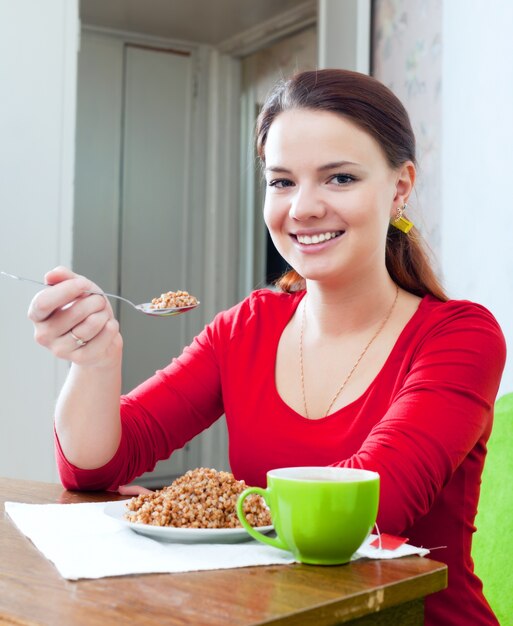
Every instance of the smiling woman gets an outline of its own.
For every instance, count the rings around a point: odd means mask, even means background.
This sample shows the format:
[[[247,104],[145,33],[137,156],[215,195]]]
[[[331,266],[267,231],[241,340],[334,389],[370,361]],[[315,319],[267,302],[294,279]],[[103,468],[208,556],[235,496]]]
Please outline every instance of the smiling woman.
[[[340,186],[358,182],[362,175],[358,171],[359,164],[350,160],[339,160],[341,144],[351,151],[362,149],[367,144],[374,144],[369,153],[379,151],[384,166],[397,175],[401,167],[406,178],[402,182],[411,185],[407,197],[415,181],[415,139],[407,113],[398,99],[379,82],[370,77],[366,77],[367,89],[363,87],[362,75],[351,72],[303,72],[292,81],[279,83],[271,94],[266,106],[261,113],[257,125],[257,150],[267,173],[276,172],[276,168],[269,162],[269,131],[277,116],[284,112],[301,117],[315,112],[325,114],[317,117],[317,126],[324,126],[325,134],[320,142],[319,129],[309,125],[290,123],[290,127],[301,128],[302,132],[294,136],[304,149],[307,141],[311,141],[311,149],[304,152],[313,156],[318,145],[328,145],[325,140],[331,141],[336,161],[319,165],[319,171],[331,175],[330,181]],[[398,284],[410,292],[422,297],[429,293],[442,300],[447,298],[430,264],[429,258],[419,232],[415,228],[406,239],[401,234],[401,229],[395,227],[392,218],[385,240],[387,270]],[[304,287],[302,277],[292,269],[277,282],[285,292]],[[339,143],[333,133],[338,129],[342,135],[344,123],[347,137],[344,144]],[[406,199],[403,206],[397,206],[393,217],[401,217],[406,205]],[[287,183],[271,180],[267,184],[280,187]],[[309,138],[305,136],[305,128],[310,128],[314,134]],[[299,154],[292,145],[290,153]]]
[[[277,248],[287,261],[303,278],[338,281],[346,281],[357,276],[363,281],[383,281],[386,277],[385,256],[386,232],[398,204],[404,205],[413,186],[415,171],[412,162],[407,162],[397,171],[389,166],[379,145],[373,138],[345,118],[330,112],[292,109],[284,112],[276,118],[269,131],[265,146],[267,189],[264,213],[267,226]]]
[[[506,357],[503,333],[489,311],[475,303],[448,299],[428,263],[418,233],[403,214],[415,182],[415,142],[406,110],[389,90],[368,76],[340,70],[304,72],[279,85],[263,108],[257,130],[258,150],[266,172],[265,220],[275,244],[295,272],[281,281],[282,291],[258,290],[230,310],[219,313],[180,357],[120,399],[122,340],[111,309],[94,297],[81,297],[93,283],[61,267],[47,274],[46,281],[54,286],[36,295],[30,310],[39,342],[74,364],[57,406],[55,427],[58,462],[64,486],[74,489],[117,489],[168,457],[225,413],[228,427],[231,471],[250,486],[265,486],[267,471],[281,467],[334,465],[369,470],[380,474],[379,528],[383,532],[408,537],[415,546],[445,546],[435,556],[449,565],[449,587],[426,600],[426,625],[497,626],[497,621],[483,596],[481,583],[474,573],[470,553],[481,475],[493,418],[493,407]],[[69,331],[79,326],[88,343],[78,350]]]

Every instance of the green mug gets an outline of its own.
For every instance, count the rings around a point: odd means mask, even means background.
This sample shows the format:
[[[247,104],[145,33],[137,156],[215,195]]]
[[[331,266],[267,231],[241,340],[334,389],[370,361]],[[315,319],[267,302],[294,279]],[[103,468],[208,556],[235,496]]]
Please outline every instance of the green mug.
[[[277,548],[292,552],[298,561],[309,564],[330,565],[347,563],[370,533],[375,523],[378,509],[380,481],[377,473],[361,469],[313,466],[275,469],[267,472],[267,489],[252,486],[241,493],[237,502],[237,514],[242,525],[254,539]],[[274,528],[277,534],[276,538],[259,533],[246,520],[243,509],[244,499],[251,494],[257,494],[263,497],[269,507]]]

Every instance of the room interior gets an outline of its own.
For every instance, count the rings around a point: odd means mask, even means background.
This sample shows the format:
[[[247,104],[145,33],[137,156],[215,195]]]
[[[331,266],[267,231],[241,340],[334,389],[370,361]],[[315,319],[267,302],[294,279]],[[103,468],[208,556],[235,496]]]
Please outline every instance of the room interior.
[[[0,169],[3,173],[0,240],[1,269],[40,279],[46,270],[58,264],[92,266],[105,288],[120,289],[137,300],[140,279],[122,285],[119,212],[106,212],[110,206],[119,208],[119,193],[129,191],[121,183],[119,152],[122,125],[90,140],[102,140],[108,162],[90,159],[86,169],[88,125],[81,127],[80,54],[93,40],[108,49],[103,97],[92,98],[103,107],[127,94],[126,56],[132,54],[134,76],[146,80],[145,63],[137,64],[152,47],[187,53],[194,61],[187,69],[190,102],[197,103],[181,145],[194,136],[186,164],[194,164],[194,175],[189,174],[182,199],[203,210],[191,212],[179,223],[182,236],[203,233],[193,244],[194,253],[182,247],[178,272],[190,288],[201,294],[202,306],[198,317],[172,321],[174,351],[218,311],[267,281],[267,245],[259,211],[258,174],[251,148],[251,129],[259,101],[275,78],[303,65],[338,66],[369,71],[393,88],[410,110],[419,142],[420,179],[413,210],[436,256],[451,295],[483,303],[497,316],[511,351],[513,336],[513,285],[511,279],[513,214],[509,208],[513,98],[511,4],[491,3],[484,12],[478,2],[382,0],[372,2],[327,0],[317,2],[221,0],[206,2],[152,0],[144,3],[133,0],[54,0],[44,3],[22,0],[0,6],[0,25],[4,80]],[[6,283],[1,285],[7,306],[0,311],[1,342],[0,385],[4,402],[0,424],[0,476],[56,482],[52,420],[55,402],[69,368],[35,345],[26,312],[34,291],[31,286]],[[222,422],[164,467],[156,482],[200,464],[223,467],[227,457],[226,437]],[[499,396],[512,391],[513,364],[509,356]],[[103,198],[101,205],[77,198],[82,189]],[[234,186],[232,162],[246,174]],[[104,221],[94,222],[90,207],[97,208]],[[110,70],[122,69],[117,81],[109,82]],[[96,118],[107,130],[111,118]],[[148,102],[132,101],[133,108],[147,106]],[[356,36],[349,50],[342,46]],[[367,14],[357,13],[366,4]]]
[[[201,312],[176,323],[174,333],[181,344],[217,312],[265,281],[266,244],[260,216],[256,168],[250,138],[256,103],[285,65],[287,72],[297,67],[303,54],[308,65],[316,53],[318,66],[342,66],[372,72],[402,98],[410,112],[418,138],[420,174],[412,210],[439,261],[448,290],[455,297],[466,297],[482,303],[496,314],[510,343],[513,329],[510,313],[513,296],[509,273],[511,248],[506,240],[513,219],[506,204],[509,154],[511,86],[503,60],[510,41],[499,10],[482,13],[451,3],[403,3],[322,0],[297,4],[272,2],[227,4],[209,20],[188,20],[187,30],[175,30],[173,44],[194,53],[195,122],[189,125],[196,133],[188,154],[195,169],[187,187],[188,201],[201,210],[191,211],[181,225],[182,233],[194,233],[191,242],[197,252],[180,265],[190,288],[201,292]],[[5,226],[0,235],[4,270],[41,279],[46,267],[99,262],[104,289],[119,287],[119,225],[115,211],[98,228],[77,205],[77,193],[85,188],[103,200],[88,205],[105,213],[109,207],[119,206],[119,163],[114,158],[89,172],[104,174],[87,185],[87,170],[79,167],[81,142],[78,69],[79,24],[84,42],[90,37],[110,41],[111,59],[123,60],[123,38],[130,34],[131,52],[140,51],[141,41],[170,45],[169,23],[181,23],[157,12],[173,4],[159,0],[145,4],[143,21],[136,24],[138,2],[53,2],[44,10],[29,1],[6,7],[2,42],[6,47],[2,158],[4,207],[20,207],[5,213]],[[30,287],[4,283],[3,288],[13,306],[0,312],[3,327],[2,346],[6,359],[0,363],[6,415],[21,414],[22,420],[1,423],[2,473],[9,475],[56,479],[52,445],[52,409],[67,372],[67,364],[55,360],[34,344],[26,310],[33,292]],[[223,451],[225,437],[222,429],[200,453],[206,462],[214,462],[207,449]],[[488,117],[487,102],[475,95],[494,92],[497,125],[481,122]],[[111,132],[100,138],[110,145],[103,155],[120,157],[107,118],[97,118]],[[494,206],[494,228],[479,228],[483,206]],[[99,106],[116,98],[113,82],[106,83]],[[34,393],[28,395],[16,372],[26,369]],[[511,365],[508,361],[500,393],[511,390]],[[229,163],[236,163],[244,174],[235,186]],[[495,184],[476,187],[475,181],[483,179],[483,170]],[[133,300],[144,281],[133,280]],[[89,242],[81,261],[79,241]],[[495,156],[481,161],[471,156],[480,153]],[[21,31],[30,45],[19,46]],[[193,41],[201,36],[216,44]],[[26,424],[33,436],[26,440]],[[267,78],[261,67],[272,69]],[[114,66],[105,66],[105,78]],[[115,86],[121,94],[122,79]],[[18,452],[26,446],[26,458]]]

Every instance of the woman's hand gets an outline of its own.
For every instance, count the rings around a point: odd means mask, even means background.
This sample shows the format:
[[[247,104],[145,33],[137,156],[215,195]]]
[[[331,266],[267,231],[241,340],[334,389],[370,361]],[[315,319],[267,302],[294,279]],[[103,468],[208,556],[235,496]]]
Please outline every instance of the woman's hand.
[[[140,495],[145,495],[154,493],[154,492],[144,487],[137,485],[120,485],[118,488],[118,493],[121,495],[132,496],[132,497]]]
[[[122,339],[110,303],[104,296],[84,294],[87,290],[102,291],[92,281],[63,267],[57,267],[45,275],[45,282],[52,286],[41,291],[33,299],[29,307],[28,316],[35,326],[35,340],[41,345],[49,349],[56,357],[68,360],[78,365],[95,367],[110,366],[121,361]]]

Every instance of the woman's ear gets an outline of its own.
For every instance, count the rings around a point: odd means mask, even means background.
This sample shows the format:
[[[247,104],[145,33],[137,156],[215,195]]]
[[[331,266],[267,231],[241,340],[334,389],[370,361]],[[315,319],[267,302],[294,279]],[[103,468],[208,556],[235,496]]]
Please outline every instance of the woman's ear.
[[[414,186],[416,178],[416,169],[414,164],[411,160],[403,163],[397,171],[396,186],[396,193],[394,199],[394,205],[395,209],[402,206],[407,203]]]

